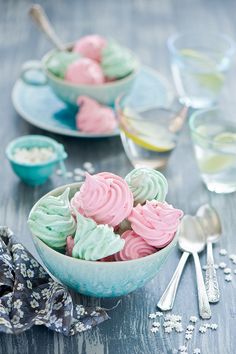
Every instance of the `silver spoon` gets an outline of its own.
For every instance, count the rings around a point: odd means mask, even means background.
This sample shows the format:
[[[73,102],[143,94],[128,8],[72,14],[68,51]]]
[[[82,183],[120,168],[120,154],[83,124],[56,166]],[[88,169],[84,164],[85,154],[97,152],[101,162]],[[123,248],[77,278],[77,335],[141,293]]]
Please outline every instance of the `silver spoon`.
[[[209,302],[214,303],[218,302],[220,298],[220,292],[216,272],[214,265],[213,249],[212,244],[218,241],[222,232],[221,224],[220,219],[216,211],[213,207],[208,204],[205,204],[200,207],[197,212],[196,215],[204,231],[207,243],[207,265],[205,281],[206,289],[209,301]]]
[[[184,252],[181,258],[177,268],[166,290],[158,303],[158,307],[163,310],[168,310],[172,309],[177,289],[182,272],[187,259],[190,253],[193,255],[195,266],[196,272],[198,293],[199,305],[199,312],[200,316],[204,319],[209,319],[211,316],[211,312],[203,279],[201,267],[198,254],[200,252],[204,249],[205,245],[205,237],[201,226],[196,219],[197,218],[187,215],[182,219],[178,235],[179,248]]]
[[[29,10],[29,14],[41,30],[46,34],[49,39],[58,50],[63,51],[68,51],[69,49],[65,47],[65,46],[60,39],[56,33],[45,12],[43,8],[38,4],[33,4]]]

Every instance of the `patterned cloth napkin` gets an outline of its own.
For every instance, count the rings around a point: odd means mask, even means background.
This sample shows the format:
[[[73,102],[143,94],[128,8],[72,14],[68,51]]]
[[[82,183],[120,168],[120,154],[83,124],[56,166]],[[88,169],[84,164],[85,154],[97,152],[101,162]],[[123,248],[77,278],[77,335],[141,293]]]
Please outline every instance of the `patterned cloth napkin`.
[[[0,332],[15,334],[21,333],[34,325],[44,325],[50,329],[68,335],[73,335],[76,333],[85,331],[109,318],[106,312],[101,308],[88,308],[81,305],[74,305],[71,295],[65,287],[52,279],[49,275],[25,248],[17,240],[10,229],[7,227],[0,226]]]

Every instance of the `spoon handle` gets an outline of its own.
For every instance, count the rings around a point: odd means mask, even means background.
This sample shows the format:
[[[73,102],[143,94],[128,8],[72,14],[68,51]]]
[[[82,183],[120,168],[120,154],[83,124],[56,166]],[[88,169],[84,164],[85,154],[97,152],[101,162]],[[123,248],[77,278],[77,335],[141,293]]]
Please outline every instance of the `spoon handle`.
[[[199,311],[200,317],[204,319],[210,319],[211,317],[211,311],[209,303],[205,286],[202,273],[201,266],[199,258],[198,253],[194,252],[193,254],[196,272],[197,284],[198,293]]]
[[[43,8],[38,4],[33,4],[29,11],[29,14],[33,19],[42,31],[46,34],[49,39],[54,45],[56,48],[62,51],[65,50],[65,47],[55,32]]]
[[[214,259],[213,255],[212,242],[207,242],[207,267],[206,271],[205,284],[209,302],[214,303],[218,302],[220,298],[220,293],[216,272],[214,265]]]
[[[188,252],[184,252],[182,255],[174,274],[173,275],[165,291],[159,301],[157,305],[161,310],[166,311],[171,310],[173,307],[174,302],[177,290],[182,273],[186,262],[188,258],[189,254]]]

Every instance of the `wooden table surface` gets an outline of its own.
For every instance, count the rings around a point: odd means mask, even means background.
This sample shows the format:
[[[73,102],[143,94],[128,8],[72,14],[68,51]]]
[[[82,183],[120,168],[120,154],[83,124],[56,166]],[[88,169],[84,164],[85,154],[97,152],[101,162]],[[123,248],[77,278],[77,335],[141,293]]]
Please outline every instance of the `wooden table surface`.
[[[4,150],[7,143],[17,136],[34,133],[47,134],[64,144],[69,155],[67,166],[69,170],[79,167],[86,161],[94,162],[97,171],[110,171],[124,176],[132,168],[125,155],[119,138],[101,139],[93,140],[68,138],[46,133],[24,122],[16,113],[11,102],[11,91],[15,81],[18,77],[22,63],[30,59],[38,59],[50,48],[50,44],[38,31],[27,16],[27,11],[31,2],[24,0],[0,0],[0,94],[1,98],[0,121],[1,160],[0,173],[0,223],[10,226],[30,251],[35,252],[26,223],[28,213],[34,203],[46,192],[60,184],[60,178],[55,176],[43,186],[32,189],[21,183],[13,173],[4,155]],[[136,52],[142,62],[155,68],[171,79],[166,46],[166,40],[169,35],[177,31],[195,29],[223,31],[236,38],[236,3],[232,0],[223,1],[219,0],[210,1],[188,0],[177,1],[163,0],[123,0],[117,1],[97,0],[58,0],[56,1],[39,1],[45,8],[62,39],[68,41],[75,39],[84,34],[94,32],[113,37]],[[153,311],[178,262],[179,254],[176,250],[156,278],[141,289],[123,298],[120,306],[110,313],[111,319],[92,330],[80,335],[68,338],[38,326],[18,336],[0,334],[0,353],[49,354],[138,354],[171,353],[183,343],[183,334],[165,334],[161,333],[153,335],[150,331],[150,321],[147,315]],[[235,219],[236,201],[235,195],[218,195],[208,192],[201,182],[194,157],[187,127],[181,135],[178,147],[172,155],[165,173],[169,183],[168,201],[188,213],[194,213],[203,202],[211,202],[218,210],[222,219],[224,233],[221,243],[215,250],[216,262],[223,258],[217,253],[221,246],[236,254]],[[217,331],[209,331],[206,335],[195,332],[189,346],[189,354],[196,347],[201,348],[203,354],[236,354],[235,322],[236,314],[236,274],[232,283],[226,283],[222,272],[218,271],[222,297],[220,303],[212,307],[213,316],[212,321],[218,323],[219,327]],[[181,282],[173,312],[181,314],[185,324],[190,315],[197,314],[197,305],[194,267],[192,260],[188,264]],[[79,297],[84,304],[95,304],[107,307],[113,306],[117,300],[111,299],[100,300],[87,297]],[[235,94],[236,86],[234,65],[224,95]],[[200,260],[205,264],[205,253]]]

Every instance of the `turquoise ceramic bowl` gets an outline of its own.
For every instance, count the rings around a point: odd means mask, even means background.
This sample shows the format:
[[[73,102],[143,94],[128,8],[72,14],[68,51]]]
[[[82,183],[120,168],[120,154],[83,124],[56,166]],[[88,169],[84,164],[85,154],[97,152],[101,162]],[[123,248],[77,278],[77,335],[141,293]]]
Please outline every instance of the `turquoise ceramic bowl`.
[[[47,62],[51,56],[55,54],[56,48],[48,53],[43,57],[42,61],[30,61],[25,63],[22,70],[21,77],[25,83],[32,85],[44,85],[49,84],[55,93],[61,100],[70,105],[77,106],[77,100],[79,96],[84,95],[88,96],[94,99],[103,104],[108,105],[113,105],[116,98],[122,94],[128,94],[131,89],[135,79],[139,71],[140,66],[137,59],[137,68],[129,75],[122,79],[102,84],[94,85],[90,85],[74,84],[57,77],[47,70]],[[45,79],[40,78],[39,80],[35,80],[35,77],[32,81],[30,78],[29,72],[34,70],[43,72],[46,76]],[[72,45],[68,45],[68,47],[72,47]]]
[[[52,275],[64,284],[81,294],[98,297],[114,297],[127,294],[139,288],[156,276],[160,269],[171,252],[176,245],[177,239],[177,235],[169,245],[158,252],[149,256],[134,260],[129,261],[111,262],[88,261],[82,260],[67,256],[55,251],[49,247],[37,237],[33,235],[33,240],[37,250],[43,262]],[[70,187],[70,198],[81,188],[81,182],[59,187],[46,195],[58,196],[68,187]],[[33,212],[40,200],[32,207]]]
[[[54,139],[39,135],[26,135],[28,136],[23,136],[14,140],[7,146],[6,150],[6,154],[9,161],[15,174],[27,184],[34,186],[42,184],[47,180],[54,171],[56,166],[63,160],[68,157],[62,144],[57,143]],[[17,162],[14,158],[14,151],[18,148],[31,148],[34,147],[50,147],[54,150],[55,154],[54,158],[45,162],[36,164],[21,163]]]

